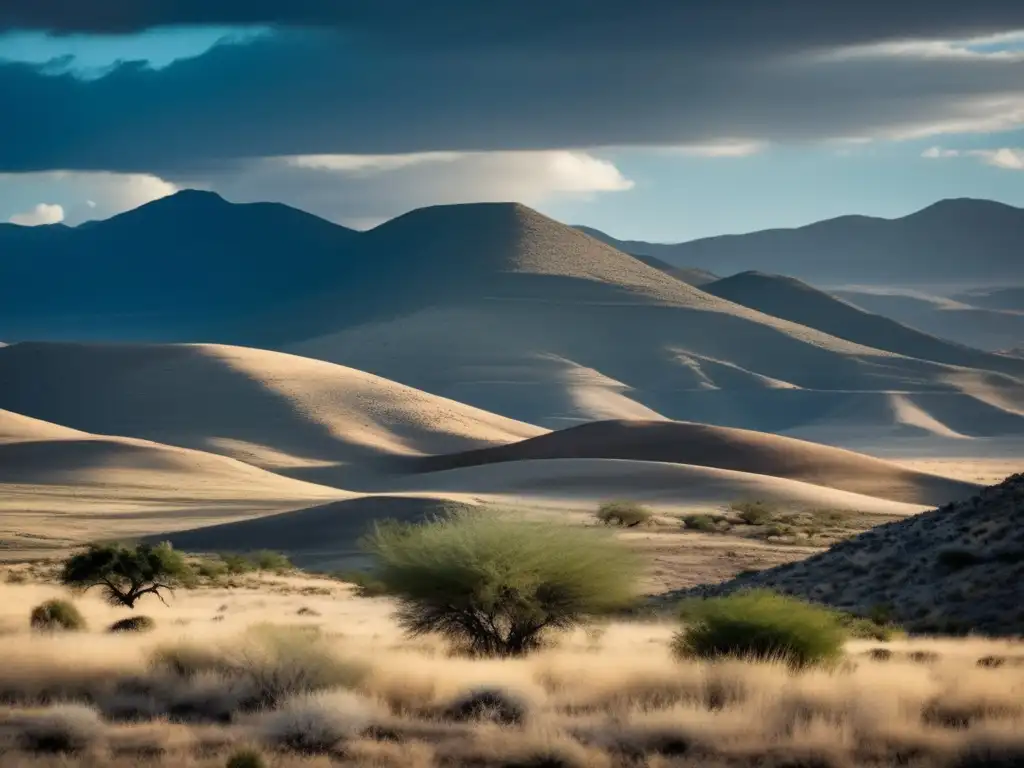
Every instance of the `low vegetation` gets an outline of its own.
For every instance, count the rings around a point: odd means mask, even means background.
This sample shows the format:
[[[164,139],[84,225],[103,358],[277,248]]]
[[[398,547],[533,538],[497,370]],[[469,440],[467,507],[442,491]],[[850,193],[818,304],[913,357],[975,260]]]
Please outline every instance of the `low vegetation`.
[[[762,501],[744,501],[733,503],[730,508],[742,522],[751,525],[764,525],[771,521],[777,512],[777,510],[774,506]]]
[[[651,521],[653,517],[653,511],[637,503],[628,501],[612,501],[601,505],[595,514],[598,520],[607,525],[614,525],[624,527],[634,527]]]
[[[725,597],[687,602],[681,610],[685,625],[673,639],[673,649],[679,657],[709,659],[734,658],[777,661],[797,667],[803,667],[834,662],[841,656],[846,633],[838,616],[833,611],[772,592],[759,590],[735,594]]]
[[[49,632],[62,631],[82,631],[87,629],[87,623],[84,617],[77,607],[70,601],[59,599],[51,599],[33,608],[30,615],[30,625],[33,630]]]
[[[173,592],[175,588],[187,584],[194,576],[184,556],[173,549],[168,542],[156,545],[142,544],[131,547],[121,544],[91,544],[86,551],[72,556],[65,562],[60,577],[61,584],[82,591],[99,588],[105,599],[112,605],[133,608],[138,600],[150,594],[165,602],[161,592]]]
[[[755,609],[724,611],[714,599],[686,605],[682,628],[660,623],[602,621],[577,632],[559,633],[528,659],[454,657],[441,637],[406,638],[379,601],[360,600],[334,582],[295,573],[285,594],[271,580],[253,579],[226,594],[218,587],[181,592],[161,620],[157,636],[105,634],[111,610],[90,594],[76,604],[97,629],[93,634],[32,633],[24,620],[44,585],[0,584],[0,765],[15,768],[138,768],[312,768],[316,766],[399,768],[554,766],[561,768],[663,768],[795,766],[909,765],[918,768],[971,768],[1018,764],[1024,755],[1024,645],[1006,640],[895,638],[884,646],[864,641],[848,642],[841,666],[830,653],[808,652],[805,629],[818,621],[789,622],[809,606],[762,594]],[[748,627],[755,644],[725,632],[727,653],[675,655],[673,636],[703,622],[726,628],[737,616],[762,618]],[[888,626],[894,609],[879,603],[860,622]],[[493,548],[473,548],[476,564],[493,563]],[[460,528],[463,546],[483,537]],[[765,632],[776,637],[787,626],[783,642],[762,642]],[[321,585],[335,589],[332,594],[301,592]],[[296,616],[298,606],[310,607],[312,619]],[[840,628],[855,619],[833,615]],[[394,528],[423,533],[420,526]]]
[[[439,634],[463,651],[477,655],[504,656],[521,655],[539,648],[546,632],[570,629],[591,616],[628,606],[636,595],[639,562],[625,546],[603,532],[527,522],[473,513],[464,513],[416,526],[380,524],[364,544],[378,562],[374,574],[387,592],[398,599],[400,624],[413,636]]]
[[[789,509],[760,500],[735,502],[719,513],[689,514],[682,518],[683,527],[687,530],[769,541],[776,544],[784,544],[825,547],[889,520],[880,516],[833,509]]]
[[[251,748],[241,748],[230,754],[225,764],[225,768],[268,768],[268,763],[265,757],[258,750]]]
[[[140,615],[130,617],[116,621],[108,627],[108,632],[116,633],[123,632],[148,632],[154,630],[156,626],[156,622],[149,616]]]
[[[723,517],[719,516],[713,516],[706,514],[691,514],[683,518],[684,525],[687,529],[701,532],[712,533],[722,530],[727,530],[729,526]]]

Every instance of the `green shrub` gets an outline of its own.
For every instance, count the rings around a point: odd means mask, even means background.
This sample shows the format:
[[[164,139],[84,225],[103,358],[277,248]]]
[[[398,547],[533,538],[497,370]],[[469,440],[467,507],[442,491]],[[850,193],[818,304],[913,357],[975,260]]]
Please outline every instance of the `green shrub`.
[[[898,627],[888,624],[881,624],[869,619],[851,616],[841,619],[841,623],[850,637],[857,639],[866,639],[887,642],[891,641],[899,631]]]
[[[765,590],[753,590],[724,597],[689,602],[682,607],[683,620],[690,622],[673,638],[673,650],[677,656],[710,659],[733,657],[783,661],[795,667],[800,667],[833,661],[841,655],[845,633],[836,614],[830,610]]]
[[[208,579],[217,579],[229,572],[227,566],[222,560],[203,559],[196,562],[193,566],[196,574],[200,577]]]
[[[155,629],[156,623],[151,617],[141,615],[139,616],[134,616],[117,621],[108,627],[108,632],[112,633],[129,632],[147,632]]]
[[[770,505],[762,501],[748,501],[731,504],[731,508],[744,523],[757,526],[764,525],[771,521],[775,513],[775,509]]]
[[[30,617],[30,625],[33,630],[40,631],[81,631],[87,628],[86,620],[76,606],[70,601],[58,599],[51,599],[37,606],[32,610]]]
[[[290,570],[294,567],[288,558],[282,553],[269,550],[258,550],[247,554],[235,553],[223,553],[219,555],[225,569],[232,575],[237,575],[259,571],[271,571],[279,573]]]
[[[684,517],[683,520],[684,526],[688,529],[711,533],[718,531],[716,518],[706,514],[692,514]]]
[[[616,525],[624,527],[633,527],[649,521],[654,517],[652,511],[637,503],[628,501],[612,501],[601,505],[595,514],[598,520],[607,525]]]
[[[282,553],[269,550],[259,550],[249,554],[249,559],[254,563],[256,568],[261,571],[266,571],[281,572],[292,570],[293,566],[288,557]]]
[[[221,553],[219,556],[227,572],[232,575],[238,575],[252,572],[256,569],[256,565],[246,556],[242,554],[226,553]]]
[[[246,748],[242,748],[237,750],[230,755],[225,765],[225,768],[267,768],[267,762],[262,753],[254,749]]]
[[[131,547],[121,544],[91,544],[85,552],[74,555],[65,561],[60,578],[61,583],[74,589],[85,590],[98,587],[111,605],[133,608],[136,602],[147,594],[152,594],[164,601],[161,591],[173,592],[174,587],[188,585],[194,578],[194,574],[182,554],[173,549],[169,543],[165,542],[157,545],[141,544]]]
[[[599,530],[514,520],[492,515],[462,513],[417,525],[378,525],[363,545],[377,560],[375,572],[387,592],[399,599],[398,620],[411,636],[436,633],[446,637],[462,650],[479,655],[520,655],[538,648],[546,631],[573,628],[589,615],[606,613],[629,605],[635,598],[639,561],[625,545]]]

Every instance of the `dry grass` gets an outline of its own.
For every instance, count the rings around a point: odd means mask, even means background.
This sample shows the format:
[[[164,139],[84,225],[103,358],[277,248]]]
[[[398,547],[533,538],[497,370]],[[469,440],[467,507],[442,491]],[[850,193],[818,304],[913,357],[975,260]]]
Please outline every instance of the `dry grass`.
[[[1024,644],[973,639],[914,639],[887,643],[888,659],[870,652],[880,644],[862,640],[847,645],[847,661],[834,669],[797,672],[774,664],[676,662],[670,655],[671,624],[617,623],[563,637],[558,644],[521,660],[480,660],[452,657],[432,638],[409,642],[395,629],[388,600],[351,598],[335,583],[306,580],[306,586],[331,588],[334,596],[289,594],[257,588],[180,592],[170,608],[158,613],[154,632],[113,634],[99,630],[71,635],[32,635],[27,624],[30,607],[60,592],[40,585],[0,584],[0,742],[0,768],[58,768],[170,766],[223,768],[231,754],[244,747],[261,751],[269,768],[356,766],[439,768],[451,766],[601,768],[605,766],[828,766],[895,765],[978,768],[999,759],[1024,761],[1024,664]],[[93,627],[102,628],[125,614],[90,598],[77,603]],[[1005,660],[999,665],[977,663],[991,657]]]

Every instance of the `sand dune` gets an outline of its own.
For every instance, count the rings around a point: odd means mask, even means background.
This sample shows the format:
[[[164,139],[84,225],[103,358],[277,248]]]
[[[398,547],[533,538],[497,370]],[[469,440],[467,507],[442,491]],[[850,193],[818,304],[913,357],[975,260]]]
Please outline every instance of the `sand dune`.
[[[611,421],[587,424],[540,436],[512,445],[421,459],[416,464],[421,471],[431,472],[503,462],[546,459],[585,458],[623,459],[695,465],[783,478],[909,504],[930,505],[965,497],[978,490],[976,485],[905,469],[882,460],[840,449],[780,436],[692,423]]]
[[[592,511],[600,504],[611,499],[630,499],[653,505],[659,510],[680,512],[691,510],[718,509],[740,500],[762,500],[794,507],[837,509],[891,515],[906,515],[921,511],[926,506],[898,502],[777,477],[689,464],[613,459],[559,458],[539,460],[526,460],[478,465],[414,476],[395,484],[407,492],[443,494],[448,493],[473,494],[500,505],[509,505],[509,498],[526,505]]]
[[[227,457],[135,439],[94,435],[0,410],[0,551],[25,554],[67,547],[87,539],[110,536],[125,537],[301,508],[315,502],[352,496],[344,491],[282,477]]]
[[[373,463],[396,457],[440,453],[506,443],[543,433],[541,429],[417,391],[353,369],[279,353],[212,345],[117,345],[19,344],[0,350],[0,406],[93,433],[124,435],[222,454],[295,477],[344,486],[344,480],[372,473]]]

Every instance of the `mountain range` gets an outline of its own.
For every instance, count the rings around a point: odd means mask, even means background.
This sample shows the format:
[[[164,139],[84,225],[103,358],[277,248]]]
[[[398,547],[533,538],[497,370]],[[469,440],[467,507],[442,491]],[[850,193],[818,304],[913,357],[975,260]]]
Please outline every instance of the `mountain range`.
[[[831,287],[846,284],[923,286],[971,284],[981,279],[993,283],[1000,281],[1024,282],[1024,261],[1021,244],[1024,233],[1024,210],[1000,203],[967,198],[944,200],[900,219],[887,219],[864,216],[845,216],[791,229],[773,229],[747,234],[710,237],[676,244],[618,240],[595,229],[585,228],[586,232],[622,251],[659,259],[675,267],[698,268],[722,275],[751,270],[781,273]]]
[[[876,435],[992,436],[1024,432],[1024,361],[947,342],[870,313],[790,278],[750,274],[721,279],[700,272],[701,290],[658,262],[630,255],[518,204],[473,204],[421,208],[366,232],[355,232],[279,204],[234,205],[211,193],[186,191],[102,222],[75,227],[0,228],[0,339],[191,342],[204,341],[282,351],[347,366],[522,422],[553,428],[596,419],[676,419],[795,434],[845,427]]]

